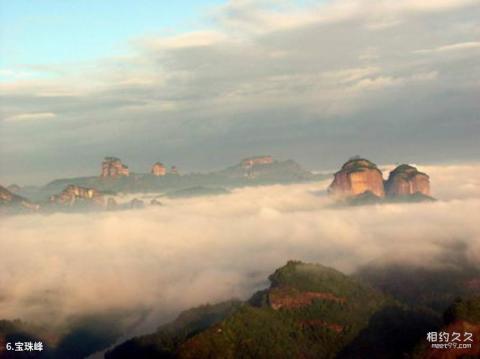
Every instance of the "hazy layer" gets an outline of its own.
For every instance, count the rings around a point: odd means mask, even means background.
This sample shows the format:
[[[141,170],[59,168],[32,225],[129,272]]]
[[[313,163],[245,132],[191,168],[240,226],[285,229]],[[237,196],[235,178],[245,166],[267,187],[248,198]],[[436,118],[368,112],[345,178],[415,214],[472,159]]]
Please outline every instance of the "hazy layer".
[[[165,200],[165,206],[130,211],[83,214],[32,215],[3,218],[0,223],[0,318],[16,318],[58,321],[71,315],[115,309],[145,308],[154,310],[157,318],[194,305],[235,297],[245,298],[262,286],[267,275],[290,259],[318,262],[348,272],[361,265],[380,258],[403,258],[408,261],[430,264],[435,256],[447,253],[460,241],[466,242],[468,260],[480,260],[480,227],[477,222],[480,211],[480,165],[457,166],[420,168],[431,174],[435,196],[441,200],[434,203],[380,205],[351,208],[332,208],[328,198],[322,193],[329,181],[319,183],[239,189],[228,195],[187,199]]]

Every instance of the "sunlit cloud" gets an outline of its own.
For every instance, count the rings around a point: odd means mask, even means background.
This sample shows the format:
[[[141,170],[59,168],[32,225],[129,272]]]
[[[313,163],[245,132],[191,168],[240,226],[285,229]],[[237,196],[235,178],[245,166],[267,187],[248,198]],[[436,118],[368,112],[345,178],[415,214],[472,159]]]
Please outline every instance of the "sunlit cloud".
[[[348,272],[377,259],[406,261],[426,266],[447,264],[442,256],[458,241],[465,243],[467,259],[477,266],[480,259],[480,232],[477,215],[480,210],[479,164],[452,166],[418,166],[430,174],[433,187],[433,195],[440,200],[434,203],[390,204],[348,208],[331,207],[331,201],[323,193],[331,180],[306,184],[265,186],[238,189],[227,195],[181,199],[162,199],[165,205],[138,210],[84,214],[25,215],[2,218],[0,222],[0,294],[0,318],[34,320],[60,324],[70,316],[111,310],[148,309],[157,321],[174,312],[204,303],[228,299],[232,297],[247,298],[256,290],[265,286],[267,275],[290,259],[318,262]]]
[[[445,52],[458,51],[475,49],[479,49],[480,47],[480,42],[461,42],[463,43],[458,43],[446,45],[431,49],[417,50],[416,49],[415,53],[426,54],[436,52]]]
[[[5,119],[6,122],[19,122],[28,121],[47,120],[52,119],[56,117],[56,114],[49,112],[41,112],[37,113],[23,113],[12,116]]]
[[[212,12],[211,26],[201,30],[173,35],[151,35],[129,40],[129,50],[124,54],[88,62],[42,66],[31,64],[29,68],[56,74],[48,77],[28,77],[0,83],[2,118],[16,119],[27,114],[54,114],[63,121],[36,121],[35,129],[22,125],[22,121],[6,121],[2,126],[0,166],[11,170],[0,178],[2,182],[48,181],[68,173],[96,173],[99,159],[106,153],[114,153],[142,166],[159,160],[156,154],[162,154],[189,170],[209,170],[226,166],[246,155],[257,152],[296,158],[312,169],[328,168],[356,151],[368,155],[378,152],[372,147],[388,146],[380,160],[389,161],[393,157],[437,161],[473,159],[472,149],[480,130],[478,123],[479,103],[475,95],[479,90],[480,63],[472,60],[479,47],[474,39],[479,27],[480,9],[478,2],[465,0],[408,1],[338,0],[300,6],[289,1],[231,1]],[[37,163],[44,162],[35,173],[26,174],[18,165],[26,155]],[[73,162],[65,149],[74,144],[83,161]],[[30,140],[33,132],[45,139],[40,145]],[[74,168],[80,163],[89,164],[88,168]],[[326,159],[316,154],[325,152],[330,154]],[[75,141],[66,140],[75,133]],[[55,163],[47,163],[54,155]]]

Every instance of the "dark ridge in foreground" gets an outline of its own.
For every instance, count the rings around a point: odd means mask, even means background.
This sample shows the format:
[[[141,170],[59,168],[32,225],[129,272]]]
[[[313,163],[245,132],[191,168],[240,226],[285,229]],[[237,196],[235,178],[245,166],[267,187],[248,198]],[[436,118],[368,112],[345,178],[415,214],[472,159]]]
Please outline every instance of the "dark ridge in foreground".
[[[160,327],[154,333],[133,338],[109,350],[105,355],[106,359],[129,358],[319,358],[357,359],[361,358],[384,359],[477,358],[479,353],[480,323],[480,273],[469,267],[441,270],[406,271],[398,267],[371,266],[350,277],[322,265],[291,261],[270,275],[270,287],[256,293],[247,301],[233,300],[211,305],[205,305],[185,311],[176,320]],[[145,308],[136,310],[120,310],[104,313],[94,313],[70,319],[60,328],[42,327],[19,321],[0,321],[0,358],[84,358],[107,349],[121,337],[126,335],[148,316],[149,311]],[[427,332],[473,333],[474,342],[472,348],[459,351],[434,349],[427,340]],[[5,351],[5,345],[17,341],[43,341],[44,351],[33,355]],[[441,297],[439,302],[435,301],[436,296]]]
[[[158,329],[156,333],[131,339],[106,353],[106,359],[141,358],[353,358],[400,358],[413,351],[426,333],[439,327],[440,323],[438,316],[421,310],[411,309],[370,286],[330,268],[314,264],[291,261],[270,276],[270,287],[253,295],[249,302],[230,302],[201,307],[181,314],[177,320]]]

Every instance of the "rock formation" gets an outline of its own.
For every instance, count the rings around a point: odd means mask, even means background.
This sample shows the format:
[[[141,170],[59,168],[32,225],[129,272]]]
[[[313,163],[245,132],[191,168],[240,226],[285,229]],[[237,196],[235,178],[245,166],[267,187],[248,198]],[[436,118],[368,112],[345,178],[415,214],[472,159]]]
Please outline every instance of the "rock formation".
[[[161,163],[160,162],[156,162],[152,167],[151,172],[154,176],[165,176],[167,171],[165,166]]]
[[[200,308],[195,308],[181,314],[177,321],[160,328],[153,334],[132,339],[105,354],[106,359],[139,358],[193,358],[197,359],[218,358],[400,358],[406,350],[394,341],[389,341],[389,352],[384,355],[376,355],[376,349],[374,344],[363,339],[359,344],[357,350],[347,356],[339,355],[343,350],[348,348],[357,337],[374,338],[381,342],[380,331],[382,334],[385,328],[378,326],[376,318],[398,304],[382,294],[333,269],[317,265],[298,262],[290,262],[270,276],[271,286],[256,293],[245,303],[230,303],[225,302]],[[397,325],[389,331],[404,334]],[[371,321],[376,324],[374,330],[367,331]],[[398,351],[401,355],[392,355]]]
[[[102,168],[101,177],[110,177],[129,176],[129,171],[128,167],[121,162],[121,160],[115,157],[105,157],[104,161],[102,163]]]
[[[3,205],[4,202],[5,204],[13,201],[18,198],[20,197],[14,194],[6,188],[2,186],[0,186],[0,201]]]
[[[382,173],[375,164],[365,159],[359,158],[353,158],[348,161],[342,166],[341,170],[335,173],[334,179],[328,190],[331,194],[341,197],[347,197],[356,196],[368,192],[372,192],[375,196],[383,198],[385,196]]]
[[[25,198],[15,194],[10,191],[6,188],[0,185],[0,207],[7,208],[14,208],[32,210],[36,211],[41,207],[37,204],[33,203]]]
[[[385,191],[387,196],[393,197],[398,196],[412,195],[419,193],[430,197],[430,184],[429,177],[427,174],[420,172],[413,166],[402,164],[394,169],[389,175],[389,177],[385,184]]]
[[[273,310],[286,309],[296,309],[308,306],[315,300],[333,301],[339,303],[345,303],[346,299],[342,297],[338,297],[329,292],[321,292],[299,291],[298,289],[290,287],[277,287],[269,290],[267,295],[268,303]]]
[[[103,206],[105,201],[103,196],[100,192],[95,189],[91,188],[82,187],[74,185],[68,185],[59,195],[54,195],[50,197],[50,202],[54,204],[70,206],[74,205],[79,201]]]
[[[273,163],[273,159],[272,156],[266,155],[268,156],[257,156],[244,159],[241,161],[241,165],[245,168],[250,168],[254,166],[255,165],[269,164]]]

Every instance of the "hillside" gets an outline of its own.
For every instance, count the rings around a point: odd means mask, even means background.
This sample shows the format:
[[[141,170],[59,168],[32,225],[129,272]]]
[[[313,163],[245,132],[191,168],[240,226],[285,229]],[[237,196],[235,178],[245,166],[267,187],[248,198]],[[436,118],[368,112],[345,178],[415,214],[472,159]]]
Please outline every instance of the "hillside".
[[[84,187],[93,188],[103,192],[172,192],[192,188],[208,187],[213,188],[221,187],[226,189],[245,186],[300,182],[312,180],[323,179],[325,176],[315,175],[303,168],[293,160],[279,161],[273,159],[271,163],[258,163],[247,166],[242,162],[234,166],[221,170],[208,173],[193,173],[180,175],[176,173],[167,173],[159,177],[151,173],[145,174],[129,173],[129,175],[109,177],[96,176],[61,179],[52,181],[40,190],[46,197],[59,192],[71,184]]]
[[[461,297],[468,298],[480,294],[480,270],[473,266],[462,263],[462,258],[456,258],[453,253],[447,262],[445,259],[445,267],[434,268],[419,265],[389,264],[388,265],[373,263],[360,269],[355,275],[359,279],[409,305],[421,306],[441,315],[456,298]]]
[[[154,334],[133,339],[115,348],[106,354],[106,358],[111,359],[132,357],[139,358],[329,358],[337,357],[346,358],[368,357],[373,358],[394,358],[398,353],[398,346],[407,351],[412,349],[426,330],[438,324],[434,318],[422,312],[409,311],[389,297],[333,269],[317,265],[291,261],[270,276],[271,287],[254,295],[249,301],[222,311],[221,307],[211,306],[197,309],[207,318],[212,309],[216,309],[216,320],[223,316],[223,320],[213,321],[203,329],[193,324],[198,320],[198,312],[195,320],[186,322],[182,327],[177,325],[186,314],[181,315],[177,321],[161,328]],[[395,344],[391,347],[379,345],[385,338],[385,322],[389,325],[390,332],[410,330],[409,334],[388,338],[389,342]]]

